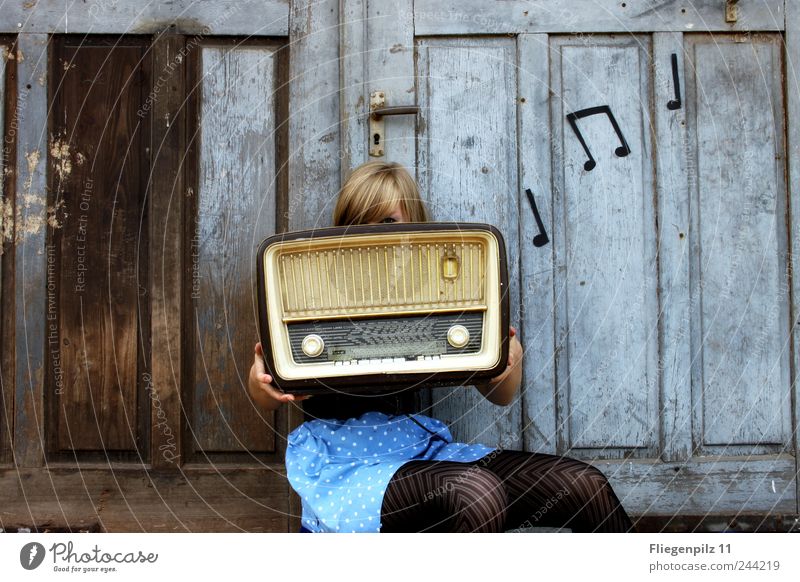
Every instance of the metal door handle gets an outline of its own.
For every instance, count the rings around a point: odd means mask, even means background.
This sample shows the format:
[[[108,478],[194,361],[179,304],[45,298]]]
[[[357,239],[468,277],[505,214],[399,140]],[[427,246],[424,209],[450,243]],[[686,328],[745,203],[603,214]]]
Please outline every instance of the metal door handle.
[[[384,116],[410,114],[417,114],[419,111],[419,106],[392,106],[388,107],[384,107],[371,111],[371,119],[378,120]]]
[[[374,91],[370,96],[369,137],[369,155],[375,157],[380,157],[384,155],[384,117],[386,116],[410,114],[415,115],[419,112],[419,106],[414,105],[396,106],[386,106],[384,91]]]

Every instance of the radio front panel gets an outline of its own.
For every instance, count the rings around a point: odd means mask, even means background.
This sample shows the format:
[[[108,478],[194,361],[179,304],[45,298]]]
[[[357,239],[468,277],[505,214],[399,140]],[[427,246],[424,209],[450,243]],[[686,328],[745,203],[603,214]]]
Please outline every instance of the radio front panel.
[[[398,385],[453,384],[487,377],[501,372],[507,359],[508,307],[504,242],[496,229],[486,225],[443,223],[385,224],[288,233],[264,240],[258,254],[259,320],[267,367],[278,386],[289,392],[319,392],[331,388],[360,391]]]

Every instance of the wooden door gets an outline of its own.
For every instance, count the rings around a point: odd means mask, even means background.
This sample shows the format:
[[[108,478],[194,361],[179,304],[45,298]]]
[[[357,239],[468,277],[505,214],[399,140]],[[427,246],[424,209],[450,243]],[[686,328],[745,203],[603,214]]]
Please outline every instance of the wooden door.
[[[143,16],[133,1],[112,6],[68,7],[68,15],[36,6],[34,18],[22,17],[31,6],[13,5],[0,20],[0,51],[14,57],[0,59],[0,93],[4,142],[14,145],[4,149],[4,221],[3,286],[3,416],[0,449],[0,527],[7,529],[119,531],[287,531],[296,529],[284,467],[284,448],[291,410],[265,414],[255,409],[245,387],[255,341],[254,252],[261,239],[287,226],[289,127],[289,10],[284,2],[247,2],[215,8],[188,2],[159,6]]]
[[[772,1],[765,12],[746,2],[739,6],[737,22],[725,21],[724,3],[695,3],[692,8],[589,2],[500,3],[357,0],[343,3],[342,173],[369,159],[366,110],[371,92],[383,91],[388,105],[420,105],[419,116],[387,118],[383,157],[413,169],[436,219],[494,222],[504,233],[509,251],[514,325],[519,326],[526,353],[522,396],[509,408],[494,407],[464,388],[432,391],[424,411],[449,423],[456,438],[509,448],[571,455],[592,461],[610,477],[629,511],[654,527],[706,527],[723,516],[779,528],[784,515],[797,514],[796,422],[791,412],[797,397],[790,366],[792,340],[785,166],[782,20],[765,14],[783,14],[783,2]],[[531,203],[540,211],[550,244],[534,247],[533,238],[539,231]]]

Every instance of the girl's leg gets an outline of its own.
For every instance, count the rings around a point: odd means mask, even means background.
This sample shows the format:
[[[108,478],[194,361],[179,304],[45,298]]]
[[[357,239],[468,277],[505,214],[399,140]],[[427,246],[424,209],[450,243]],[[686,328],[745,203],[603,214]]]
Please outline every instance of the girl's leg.
[[[381,532],[502,532],[506,517],[506,492],[498,477],[493,473],[474,464],[445,461],[410,461],[400,467],[390,481],[384,496],[381,513]]]
[[[622,532],[633,531],[632,523],[603,473],[590,465],[575,459],[544,454],[502,450],[493,452],[476,462],[477,466],[487,469],[499,477],[508,494],[507,521],[504,528],[512,529],[536,526],[567,527],[576,532]]]

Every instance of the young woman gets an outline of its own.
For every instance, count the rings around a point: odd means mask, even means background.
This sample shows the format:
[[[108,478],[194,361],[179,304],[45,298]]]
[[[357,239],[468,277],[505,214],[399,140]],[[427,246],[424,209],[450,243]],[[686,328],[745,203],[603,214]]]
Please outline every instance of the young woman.
[[[455,443],[445,423],[412,411],[416,408],[415,394],[410,391],[379,395],[341,395],[296,396],[278,391],[264,367],[261,345],[256,343],[248,390],[256,403],[270,411],[284,403],[302,401],[307,420],[289,435],[286,456],[287,477],[302,499],[302,525],[310,531],[361,532],[497,532],[532,526],[566,527],[579,532],[630,532],[632,523],[602,472],[585,463],[566,457],[497,449],[480,444]],[[343,186],[333,215],[336,226],[386,222],[426,222],[429,215],[410,174],[397,163],[370,162],[357,168]],[[502,406],[512,404],[520,387],[523,351],[512,327],[507,369],[496,378],[474,387],[490,402]]]

